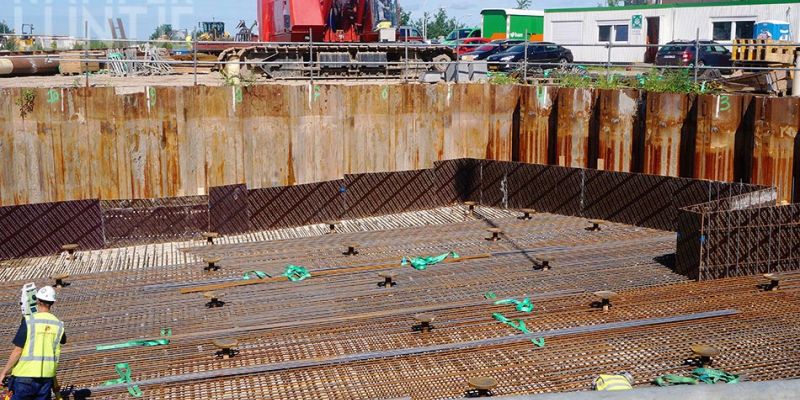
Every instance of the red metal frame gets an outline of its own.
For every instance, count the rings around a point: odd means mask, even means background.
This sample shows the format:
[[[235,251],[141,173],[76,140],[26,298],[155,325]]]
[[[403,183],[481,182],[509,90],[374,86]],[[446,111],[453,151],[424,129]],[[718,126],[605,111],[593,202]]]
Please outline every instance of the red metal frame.
[[[342,43],[361,42],[374,42],[378,40],[378,34],[372,30],[372,13],[371,0],[346,0],[340,3],[341,7],[336,9],[336,0],[258,0],[258,19],[260,34],[260,40],[267,42],[299,42],[308,41],[308,36],[310,31],[314,41]],[[284,16],[287,12],[290,17],[288,21],[290,25],[287,29],[283,29],[286,21]]]

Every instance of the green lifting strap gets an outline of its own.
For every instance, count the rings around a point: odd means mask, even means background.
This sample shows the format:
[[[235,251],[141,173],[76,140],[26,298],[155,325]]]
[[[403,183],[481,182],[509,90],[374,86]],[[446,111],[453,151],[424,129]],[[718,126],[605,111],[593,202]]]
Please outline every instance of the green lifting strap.
[[[157,339],[153,340],[133,340],[123,343],[96,345],[96,351],[108,350],[112,350],[135,347],[150,347],[157,346],[166,345],[170,343],[169,339]]]
[[[653,383],[659,386],[667,386],[683,384],[695,385],[699,383],[698,380],[692,377],[686,377],[679,375],[671,374],[668,374],[657,377],[653,382]]]
[[[402,266],[408,265],[410,263],[412,267],[418,270],[425,270],[429,266],[435,265],[443,261],[448,257],[455,259],[459,258],[459,256],[456,252],[452,251],[451,252],[445,253],[438,256],[420,257],[416,257],[410,258],[404,257],[401,261]]]
[[[129,393],[132,397],[142,397],[143,393],[140,389],[138,385],[132,384],[131,373],[130,368],[128,363],[119,363],[115,365],[115,370],[120,377],[120,378],[107,381],[102,384],[104,386],[120,384],[127,384],[127,389]]]
[[[515,321],[509,319],[499,313],[492,313],[493,318],[500,322],[512,327],[526,334],[531,333],[527,329],[525,324],[523,320],[519,319]]]
[[[249,271],[244,273],[242,277],[243,280],[248,280],[252,278],[250,277],[254,277],[259,279],[263,279],[267,277],[271,277],[270,275],[262,271],[252,270],[254,271]]]
[[[731,384],[738,383],[739,381],[739,376],[727,373],[722,370],[718,370],[710,368],[697,368],[692,371],[692,374],[696,376],[699,381],[709,384],[715,384],[720,381]]]
[[[484,293],[484,298],[487,299],[494,299],[497,297],[495,293],[491,291]]]
[[[494,303],[496,305],[502,305],[511,304],[515,305],[517,311],[529,313],[533,310],[534,306],[529,297],[525,297],[522,302],[512,298],[509,299],[499,300]]]
[[[291,281],[301,281],[307,278],[311,277],[311,275],[306,268],[298,266],[292,265],[288,265],[285,271],[282,275],[287,277]]]
[[[545,338],[541,337],[539,338],[537,338],[531,339],[531,342],[538,347],[544,347],[545,345]]]
[[[160,329],[160,336],[164,337],[168,337],[172,336],[172,328],[168,327],[164,327]]]

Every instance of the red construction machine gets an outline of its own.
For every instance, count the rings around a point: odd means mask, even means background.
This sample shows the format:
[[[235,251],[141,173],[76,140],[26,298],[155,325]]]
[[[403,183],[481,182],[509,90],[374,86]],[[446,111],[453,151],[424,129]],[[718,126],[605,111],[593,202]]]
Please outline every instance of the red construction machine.
[[[273,78],[292,78],[310,76],[353,76],[418,74],[426,70],[444,71],[449,62],[456,59],[454,50],[448,46],[401,43],[387,39],[380,29],[388,25],[397,26],[397,0],[258,0],[258,13],[259,39],[264,45],[236,46],[224,50],[220,55],[220,60],[229,63],[239,62],[241,69],[264,74]]]

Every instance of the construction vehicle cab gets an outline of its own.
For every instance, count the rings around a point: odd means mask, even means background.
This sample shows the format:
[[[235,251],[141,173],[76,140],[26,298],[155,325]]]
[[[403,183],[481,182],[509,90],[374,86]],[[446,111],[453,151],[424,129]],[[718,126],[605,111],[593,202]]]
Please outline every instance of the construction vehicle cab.
[[[224,22],[200,22],[198,25],[198,29],[197,33],[199,40],[210,41],[216,41],[222,39],[226,36],[225,30],[225,26]]]

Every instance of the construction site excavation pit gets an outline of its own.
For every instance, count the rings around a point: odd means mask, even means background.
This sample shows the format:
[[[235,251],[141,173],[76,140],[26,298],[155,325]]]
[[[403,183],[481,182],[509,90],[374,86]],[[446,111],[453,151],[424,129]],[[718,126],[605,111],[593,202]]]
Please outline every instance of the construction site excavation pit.
[[[540,212],[528,215],[512,209],[464,205],[339,221],[335,234],[324,224],[224,237],[210,245],[201,237],[190,241],[77,252],[74,261],[66,255],[3,262],[4,335],[18,323],[15,292],[27,280],[47,285],[51,272],[30,266],[57,265],[58,272],[70,274],[70,285],[59,289],[58,316],[65,321],[70,342],[63,348],[59,379],[96,398],[126,399],[130,384],[103,384],[118,378],[113,365],[125,362],[144,398],[408,398],[419,399],[460,398],[470,389],[469,378],[488,377],[496,380],[495,395],[585,390],[599,371],[629,371],[638,386],[649,385],[651,380],[666,373],[685,374],[693,368],[683,363],[693,355],[690,345],[707,342],[720,350],[713,367],[753,380],[796,378],[800,364],[797,354],[800,273],[785,273],[776,292],[757,289],[766,280],[761,275],[697,282],[674,272],[676,233],[606,221],[598,231],[587,218]],[[106,345],[160,339],[166,344],[105,349]],[[204,292],[224,293],[222,308],[207,308]],[[596,305],[600,290],[616,293],[607,312]],[[358,255],[343,255],[343,244],[358,243]],[[486,240],[488,228],[502,230],[501,241]],[[413,329],[424,313],[431,329]],[[394,286],[380,287],[386,273],[393,273]],[[288,266],[300,267],[305,278],[287,274]],[[137,254],[138,264],[127,263],[119,254]],[[206,260],[214,258],[220,270],[205,270]],[[550,269],[536,268],[543,258],[548,260]],[[528,301],[531,308],[514,306]]]

